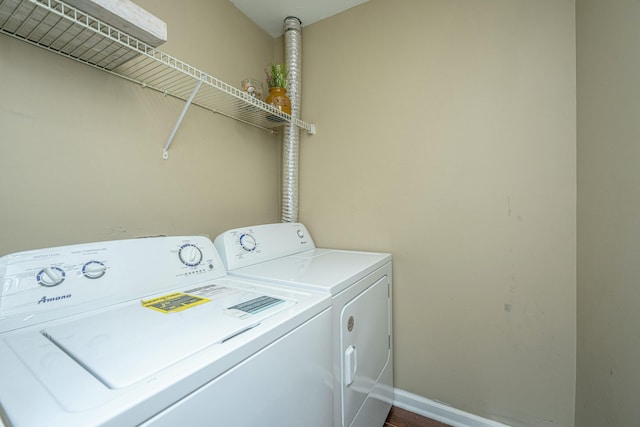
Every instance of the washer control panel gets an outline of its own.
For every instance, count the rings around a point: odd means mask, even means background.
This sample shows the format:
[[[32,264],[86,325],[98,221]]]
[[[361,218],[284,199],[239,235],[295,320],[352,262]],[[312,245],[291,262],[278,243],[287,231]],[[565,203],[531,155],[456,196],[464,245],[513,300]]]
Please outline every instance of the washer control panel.
[[[0,331],[7,326],[5,320],[9,318],[28,319],[35,315],[63,311],[65,315],[146,296],[166,290],[225,276],[224,266],[211,240],[203,236],[175,236],[132,239],[65,246],[14,253],[0,257]]]
[[[313,249],[315,249],[315,245],[306,227],[300,223],[280,223],[276,224],[268,224],[229,230],[219,235],[214,242],[217,249],[221,256],[228,271],[262,262],[267,261]]]

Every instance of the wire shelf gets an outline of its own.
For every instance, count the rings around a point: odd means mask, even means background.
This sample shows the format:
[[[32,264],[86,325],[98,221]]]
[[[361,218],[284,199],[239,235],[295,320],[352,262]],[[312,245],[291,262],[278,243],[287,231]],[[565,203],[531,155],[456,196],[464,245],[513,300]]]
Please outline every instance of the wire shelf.
[[[145,43],[58,0],[0,0],[0,32],[116,75],[146,87],[180,99],[187,102],[183,114],[191,103],[225,116],[274,133],[285,124],[295,125],[311,134],[315,134],[315,126],[284,113],[238,89],[211,76]],[[165,148],[165,155],[173,137],[173,133]],[[180,123],[182,115],[176,125],[176,130]]]

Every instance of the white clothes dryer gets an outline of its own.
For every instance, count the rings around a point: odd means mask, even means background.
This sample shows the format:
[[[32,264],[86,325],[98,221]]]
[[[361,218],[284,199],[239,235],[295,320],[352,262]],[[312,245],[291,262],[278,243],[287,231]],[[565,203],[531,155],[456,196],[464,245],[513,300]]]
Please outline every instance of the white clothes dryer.
[[[214,242],[224,261],[230,275],[270,282],[287,289],[302,289],[326,292],[332,296],[333,340],[334,427],[374,427],[383,426],[393,401],[392,290],[392,258],[390,254],[316,248],[308,230],[300,222],[262,225],[230,230],[218,236]]]
[[[121,426],[125,425],[164,426],[186,425],[193,426],[332,426],[333,413],[330,297],[312,290],[288,289],[244,279],[227,277],[222,262],[212,242],[204,236],[146,238],[83,244],[16,253],[0,258],[0,423],[9,426]]]

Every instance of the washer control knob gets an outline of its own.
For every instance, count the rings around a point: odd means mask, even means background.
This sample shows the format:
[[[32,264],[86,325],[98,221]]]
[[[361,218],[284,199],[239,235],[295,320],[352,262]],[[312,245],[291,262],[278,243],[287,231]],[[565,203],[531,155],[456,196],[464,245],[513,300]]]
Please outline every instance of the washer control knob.
[[[193,267],[197,266],[201,263],[203,256],[201,251],[198,247],[190,243],[188,243],[181,246],[179,250],[179,257],[182,263],[189,267]]]
[[[248,252],[251,252],[255,250],[257,246],[257,243],[255,239],[252,235],[246,233],[241,235],[239,240],[241,248]]]
[[[60,284],[65,280],[66,276],[65,271],[58,267],[48,267],[41,270],[37,275],[37,281],[41,286],[50,287],[56,286]]]
[[[82,268],[82,272],[84,276],[90,279],[96,279],[102,277],[106,272],[106,266],[102,262],[96,261],[90,261],[84,264]]]

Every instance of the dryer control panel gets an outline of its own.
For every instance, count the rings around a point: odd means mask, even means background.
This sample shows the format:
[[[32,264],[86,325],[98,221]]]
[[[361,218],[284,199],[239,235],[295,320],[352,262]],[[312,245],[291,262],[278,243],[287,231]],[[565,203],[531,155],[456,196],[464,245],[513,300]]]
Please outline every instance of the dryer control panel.
[[[203,236],[173,236],[169,237],[156,237],[111,241],[64,246],[9,254],[0,259],[0,332],[13,329],[33,323],[146,296],[168,289],[225,276],[224,266],[211,240]]]
[[[229,230],[219,235],[215,240],[215,245],[222,258],[227,270],[231,271],[243,267],[314,249],[315,245],[306,227],[300,223],[278,223],[274,224],[267,224]]]

